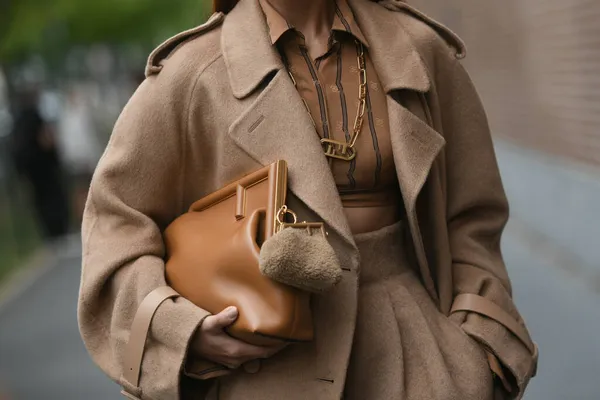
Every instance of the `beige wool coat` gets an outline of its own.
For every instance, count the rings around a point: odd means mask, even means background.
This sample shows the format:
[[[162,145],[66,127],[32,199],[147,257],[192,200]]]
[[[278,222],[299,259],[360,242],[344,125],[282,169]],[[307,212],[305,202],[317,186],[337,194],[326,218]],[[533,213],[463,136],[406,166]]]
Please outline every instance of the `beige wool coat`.
[[[229,15],[215,14],[206,24],[181,34],[164,43],[149,57],[146,79],[124,109],[92,181],[83,224],[83,266],[78,312],[81,335],[92,358],[112,379],[122,383],[123,351],[138,304],[155,288],[165,285],[162,230],[194,201],[253,170],[281,158],[289,162],[290,206],[306,219],[324,221],[345,273],[340,284],[331,292],[314,298],[316,340],[310,344],[293,346],[262,365],[260,371],[242,371],[218,385],[195,381],[182,373],[190,339],[208,313],[182,298],[164,301],[153,318],[142,366],[140,388],[128,388],[144,399],[201,398],[200,391],[210,389],[214,399],[337,400],[342,395],[356,318],[358,250],[348,225],[334,181],[309,117],[271,41],[257,0],[242,0]],[[422,283],[442,314],[496,356],[514,385],[510,398],[520,398],[536,368],[537,357],[528,334],[520,339],[500,322],[481,313],[462,311],[451,314],[452,304],[459,294],[477,294],[498,306],[525,329],[511,298],[511,287],[500,251],[500,237],[509,214],[486,120],[479,98],[459,59],[464,56],[464,45],[451,31],[399,1],[348,0],[356,18],[369,43],[369,51],[387,96],[393,152],[410,232],[410,253],[420,272]]]

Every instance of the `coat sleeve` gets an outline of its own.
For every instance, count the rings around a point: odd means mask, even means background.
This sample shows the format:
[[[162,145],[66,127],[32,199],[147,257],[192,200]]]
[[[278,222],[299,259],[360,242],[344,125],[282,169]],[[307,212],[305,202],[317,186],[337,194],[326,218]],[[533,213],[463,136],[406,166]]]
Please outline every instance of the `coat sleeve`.
[[[452,260],[453,287],[454,301],[450,318],[460,325],[465,332],[482,344],[491,355],[490,361],[499,360],[503,371],[511,383],[511,398],[520,398],[531,377],[535,374],[537,362],[537,350],[512,299],[512,289],[500,249],[501,235],[508,218],[508,206],[499,172],[486,116],[480,99],[467,73],[461,63],[450,55],[437,63],[436,88],[446,145],[447,222]]]
[[[187,111],[193,86],[190,77],[163,70],[163,73],[149,77],[139,88],[123,111],[116,124],[107,149],[98,166],[92,181],[82,227],[83,249],[83,265],[78,307],[79,326],[84,343],[94,361],[114,380],[123,385],[122,369],[125,346],[128,342],[132,321],[139,305],[146,295],[158,287],[166,285],[163,259],[165,252],[161,231],[183,210],[182,200],[184,165],[183,157],[187,125]],[[189,341],[200,324],[209,313],[183,298],[165,300],[157,310],[152,320],[142,364],[140,388],[127,388],[136,391],[135,395],[143,399],[180,399],[181,373]]]

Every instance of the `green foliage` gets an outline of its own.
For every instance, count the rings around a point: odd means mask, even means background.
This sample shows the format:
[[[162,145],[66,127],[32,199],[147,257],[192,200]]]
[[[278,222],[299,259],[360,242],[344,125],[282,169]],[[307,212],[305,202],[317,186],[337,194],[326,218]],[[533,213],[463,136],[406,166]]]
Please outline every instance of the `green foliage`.
[[[0,60],[5,61],[13,59],[33,51],[40,52],[46,55],[60,53],[72,45],[102,42],[107,43],[129,43],[152,44],[168,35],[201,23],[206,17],[210,9],[210,2],[206,0],[6,0],[0,0]]]

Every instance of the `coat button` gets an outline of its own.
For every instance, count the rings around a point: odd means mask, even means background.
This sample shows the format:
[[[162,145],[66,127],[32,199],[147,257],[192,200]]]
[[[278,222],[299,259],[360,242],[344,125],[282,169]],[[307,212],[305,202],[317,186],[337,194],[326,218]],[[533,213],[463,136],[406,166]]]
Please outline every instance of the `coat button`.
[[[261,367],[261,361],[262,360],[258,359],[257,360],[253,360],[245,363],[243,366],[244,371],[247,373],[251,374],[255,374],[259,372]]]

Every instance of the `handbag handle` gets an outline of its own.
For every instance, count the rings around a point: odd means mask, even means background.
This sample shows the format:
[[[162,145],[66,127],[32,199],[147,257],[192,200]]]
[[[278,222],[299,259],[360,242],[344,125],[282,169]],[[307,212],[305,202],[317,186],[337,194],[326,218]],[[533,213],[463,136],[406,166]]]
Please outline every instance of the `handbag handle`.
[[[142,393],[139,386],[141,366],[143,358],[144,350],[151,322],[156,311],[161,304],[168,299],[181,296],[169,286],[163,286],[155,289],[146,296],[141,303],[134,317],[131,328],[129,340],[125,349],[125,353],[122,376],[123,382],[123,389],[121,393],[126,397],[133,400],[141,400],[138,394],[132,392]]]

